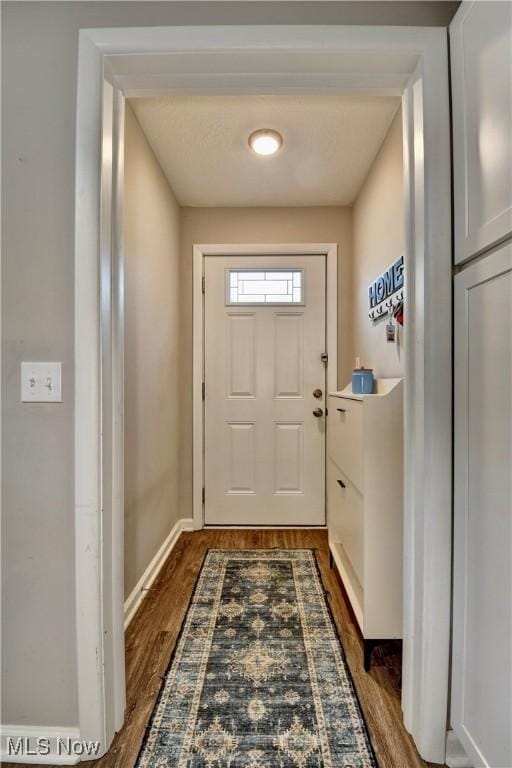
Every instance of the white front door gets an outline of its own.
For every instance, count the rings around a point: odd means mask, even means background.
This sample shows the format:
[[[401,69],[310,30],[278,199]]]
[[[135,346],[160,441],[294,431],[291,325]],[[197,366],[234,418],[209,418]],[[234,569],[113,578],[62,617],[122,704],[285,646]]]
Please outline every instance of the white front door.
[[[326,258],[322,256],[228,257],[206,256],[205,265],[205,525],[325,525],[325,404],[326,368],[321,356],[326,350]]]

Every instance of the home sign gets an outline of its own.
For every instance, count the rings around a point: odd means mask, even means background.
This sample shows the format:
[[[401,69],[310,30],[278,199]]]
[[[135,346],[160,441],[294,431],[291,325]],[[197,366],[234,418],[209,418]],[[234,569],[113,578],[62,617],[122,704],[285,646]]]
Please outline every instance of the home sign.
[[[374,320],[389,313],[391,309],[395,307],[403,301],[404,295],[404,257],[401,256],[381,275],[370,284],[368,289],[369,307],[369,317]]]

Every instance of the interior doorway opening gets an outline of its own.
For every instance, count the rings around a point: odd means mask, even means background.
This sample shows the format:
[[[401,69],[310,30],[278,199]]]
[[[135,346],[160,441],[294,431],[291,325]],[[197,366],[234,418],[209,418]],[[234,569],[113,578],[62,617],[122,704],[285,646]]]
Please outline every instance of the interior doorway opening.
[[[198,30],[185,39],[156,29],[148,36],[133,30],[97,30],[82,36],[78,113],[78,188],[99,201],[102,188],[103,221],[94,221],[94,204],[84,216],[83,194],[78,196],[77,237],[77,464],[77,511],[95,507],[97,497],[106,501],[106,517],[87,529],[77,513],[77,601],[79,605],[78,658],[81,738],[97,736],[107,748],[122,719],[124,700],[124,677],[118,653],[122,643],[122,599],[120,594],[122,557],[117,536],[101,536],[102,526],[109,525],[114,532],[122,509],[122,453],[119,440],[122,418],[122,397],[114,396],[120,383],[119,359],[116,355],[122,335],[122,300],[116,305],[120,282],[119,245],[120,181],[123,169],[121,128],[124,105],[123,96],[155,92],[155,72],[162,79],[163,50],[204,49],[203,59],[220,44],[240,46],[236,30],[224,29],[206,41]],[[364,85],[384,93],[390,90],[403,95],[406,178],[406,259],[411,289],[405,308],[411,319],[411,337],[430,339],[419,358],[411,341],[407,357],[406,436],[409,440],[406,508],[409,503],[405,537],[408,592],[404,598],[406,643],[403,704],[406,724],[422,753],[431,760],[443,757],[446,703],[449,615],[445,576],[449,569],[449,523],[445,515],[418,537],[418,528],[433,503],[449,509],[449,435],[445,434],[434,456],[428,439],[430,407],[449,413],[450,370],[449,343],[432,345],[438,328],[448,328],[447,317],[432,310],[441,292],[446,296],[446,311],[449,315],[449,260],[449,163],[428,163],[432,151],[449,156],[446,43],[440,30],[367,30],[353,38],[353,30],[332,29],[331,47],[368,59],[378,40],[380,47]],[[293,30],[267,30],[264,46],[279,58],[285,36],[288,47],[302,51],[300,65],[307,68],[317,50],[325,50],[325,40],[318,38],[318,30],[303,30],[295,41]],[[99,121],[103,113],[103,148],[107,149],[100,179],[89,162],[98,147],[89,129],[91,116]],[[85,360],[88,366],[103,339],[103,367],[96,372],[97,389],[81,387]],[[358,78],[342,57],[333,64],[339,88],[350,88]],[[426,613],[433,604],[424,597],[428,594],[446,607],[444,633],[437,618],[435,638]],[[276,60],[274,81],[267,89],[290,87],[290,79]],[[101,286],[98,279],[94,232],[103,234]],[[428,497],[421,481],[427,464],[429,477],[437,479],[435,498]],[[399,76],[386,52],[403,51]],[[427,658],[422,653],[426,633],[431,637],[435,652]],[[146,82],[138,69],[142,52],[147,52]],[[109,59],[109,83],[102,82],[104,56]],[[429,125],[423,122],[423,110],[428,107],[436,116]],[[252,29],[243,45],[250,49],[259,33]],[[103,665],[98,669],[92,649],[102,648]],[[435,574],[425,553],[436,547]],[[93,459],[102,445],[103,464],[100,472]],[[429,685],[425,671],[435,660],[436,670]],[[209,60],[203,72],[210,74],[213,61]],[[199,75],[195,88],[206,88]],[[83,592],[95,584],[101,587],[98,591]],[[155,46],[159,53],[152,61],[150,52]],[[79,631],[86,618],[89,622],[83,634]],[[320,87],[324,72],[319,81],[306,87]],[[172,74],[177,59],[168,62]],[[114,599],[104,602],[104,594],[112,594]],[[99,305],[103,311],[91,322]],[[306,47],[300,35],[309,35]],[[436,222],[436,240],[431,240]],[[114,290],[104,291],[108,282]],[[357,37],[357,54],[352,48]]]

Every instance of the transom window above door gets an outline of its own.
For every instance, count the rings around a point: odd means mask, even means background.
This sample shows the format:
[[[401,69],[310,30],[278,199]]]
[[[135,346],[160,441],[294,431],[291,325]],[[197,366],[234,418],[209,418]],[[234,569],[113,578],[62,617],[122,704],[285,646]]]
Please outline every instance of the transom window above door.
[[[294,268],[284,271],[280,269],[263,269],[226,269],[226,305],[237,305],[241,304],[248,305],[304,305],[304,268]]]

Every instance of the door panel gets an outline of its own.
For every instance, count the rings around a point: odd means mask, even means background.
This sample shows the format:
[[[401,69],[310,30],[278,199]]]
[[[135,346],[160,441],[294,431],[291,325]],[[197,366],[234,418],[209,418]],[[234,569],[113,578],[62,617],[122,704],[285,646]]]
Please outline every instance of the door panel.
[[[326,258],[321,256],[279,257],[205,257],[205,524],[222,525],[325,525],[325,412],[319,418],[312,415],[315,408],[325,409],[326,369],[320,357],[325,350],[325,300]],[[253,304],[244,293],[243,304],[236,304],[237,296],[248,289],[245,281],[252,280],[251,287],[260,303]],[[236,293],[231,290],[229,270],[236,270]],[[322,389],[322,397],[315,398],[312,391]],[[289,279],[293,268],[300,272]],[[263,276],[259,281],[260,270],[269,270]],[[275,294],[265,297],[266,288]]]
[[[304,493],[303,474],[304,470],[303,463],[304,456],[303,435],[303,423],[294,424],[288,423],[276,423],[274,427],[275,443],[275,493]]]
[[[253,313],[245,314],[227,313],[226,318],[227,350],[227,397],[249,397],[254,398],[256,394],[255,373],[255,317]]]
[[[225,426],[227,430],[227,453],[226,472],[228,479],[226,493],[254,493],[255,461],[255,424],[229,423]]]
[[[274,338],[275,358],[274,362],[275,398],[281,398],[293,397],[304,398],[304,374],[303,351],[304,338],[303,333],[303,312],[295,314],[275,313]]]
[[[512,245],[507,245],[458,275],[455,284],[455,480],[453,638],[452,727],[475,766],[503,767],[512,765],[512,691],[510,682],[512,678],[512,427]]]
[[[463,2],[450,26],[452,91],[455,249],[455,262],[459,263],[486,249],[512,232],[512,80],[511,54],[512,42],[512,6],[510,2]]]

